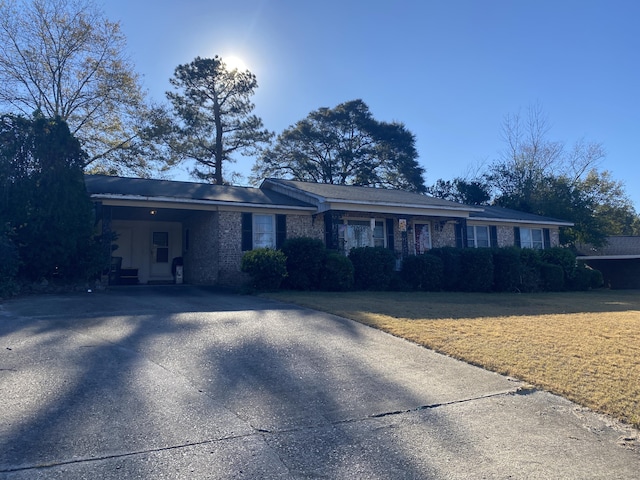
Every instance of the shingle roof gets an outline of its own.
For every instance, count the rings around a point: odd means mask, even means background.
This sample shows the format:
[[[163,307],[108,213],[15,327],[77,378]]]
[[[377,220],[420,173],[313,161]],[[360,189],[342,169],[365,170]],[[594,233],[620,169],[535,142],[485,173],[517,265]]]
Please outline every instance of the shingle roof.
[[[261,188],[269,189],[276,185],[280,185],[298,190],[316,197],[321,197],[324,202],[347,202],[377,204],[387,204],[408,205],[453,209],[468,211],[477,209],[477,207],[462,204],[415,193],[399,190],[358,186],[327,184],[270,178],[264,181]]]
[[[131,178],[100,175],[85,175],[85,183],[89,194],[96,196],[132,196],[152,199],[156,198],[171,199],[177,202],[192,200],[204,202],[254,204],[258,205],[312,208],[312,205],[277,192],[253,188],[177,181]]]
[[[636,256],[636,257],[640,256],[640,236],[611,236],[607,238],[607,244],[602,247],[593,247],[592,245],[584,244],[577,245],[578,253],[579,255],[590,256]]]
[[[574,225],[573,223],[565,220],[528,213],[500,207],[490,206],[483,206],[483,212],[472,212],[470,215],[470,219],[477,219],[509,222],[510,221],[522,223],[541,223],[568,226]]]

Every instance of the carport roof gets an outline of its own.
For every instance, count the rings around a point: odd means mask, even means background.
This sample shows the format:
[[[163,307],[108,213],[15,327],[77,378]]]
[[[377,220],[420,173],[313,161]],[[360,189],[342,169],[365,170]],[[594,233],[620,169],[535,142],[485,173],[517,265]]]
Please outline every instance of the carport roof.
[[[606,245],[599,247],[595,247],[589,244],[577,244],[578,256],[583,259],[623,259],[640,258],[640,236],[608,236]]]
[[[225,204],[230,205],[254,205],[258,207],[284,207],[314,211],[315,207],[305,202],[273,191],[254,188],[167,180],[132,178],[101,175],[85,175],[85,182],[88,193],[94,198],[101,199],[153,200],[177,203]]]

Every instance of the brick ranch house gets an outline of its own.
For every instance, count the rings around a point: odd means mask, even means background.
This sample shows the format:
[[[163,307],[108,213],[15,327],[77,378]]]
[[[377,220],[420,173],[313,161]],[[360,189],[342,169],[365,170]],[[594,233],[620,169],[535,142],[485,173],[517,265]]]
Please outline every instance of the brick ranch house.
[[[404,191],[377,188],[321,184],[266,178],[259,188],[213,185],[199,183],[92,175],[85,177],[88,192],[95,203],[102,230],[116,232],[112,255],[112,281],[123,283],[158,283],[173,282],[176,265],[183,265],[184,283],[211,285],[238,285],[245,279],[239,268],[245,251],[261,247],[279,247],[287,238],[306,237],[322,239],[327,247],[347,253],[354,246],[381,246],[395,251],[399,260],[409,255],[425,253],[431,248],[446,246],[470,247],[517,246],[536,248],[547,248],[559,245],[559,228],[573,223],[496,207],[471,206]]]

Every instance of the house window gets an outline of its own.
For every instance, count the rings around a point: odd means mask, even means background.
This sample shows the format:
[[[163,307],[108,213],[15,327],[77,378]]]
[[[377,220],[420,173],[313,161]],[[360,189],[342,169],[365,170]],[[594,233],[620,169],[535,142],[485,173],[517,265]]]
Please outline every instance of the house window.
[[[385,232],[385,225],[383,220],[354,220],[345,220],[343,224],[339,225],[338,232],[339,241],[343,251],[348,252],[353,248],[372,246],[375,247],[385,247],[386,243]]]
[[[241,220],[241,247],[242,251],[246,251],[258,248],[280,248],[286,239],[286,215],[282,214],[264,214],[242,213]]]
[[[415,240],[415,246],[416,254],[422,254],[427,252],[432,247],[431,241],[430,228],[430,224],[414,224]]]
[[[544,249],[544,237],[542,229],[524,228],[520,228],[520,247],[525,248]]]
[[[490,247],[490,241],[489,226],[467,226],[467,246],[473,248]]]
[[[253,216],[253,248],[275,248],[276,244],[275,227],[275,215],[255,214]]]

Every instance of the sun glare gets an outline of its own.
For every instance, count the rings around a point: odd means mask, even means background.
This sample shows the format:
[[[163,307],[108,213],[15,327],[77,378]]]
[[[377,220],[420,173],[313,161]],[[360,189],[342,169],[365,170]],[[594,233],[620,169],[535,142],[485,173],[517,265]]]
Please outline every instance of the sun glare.
[[[232,70],[236,69],[241,72],[247,71],[247,65],[243,60],[236,56],[231,55],[229,56],[222,56],[222,60],[226,65],[228,70],[232,71]]]

